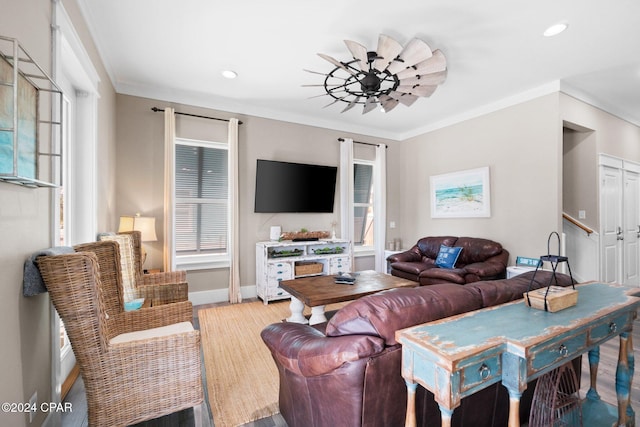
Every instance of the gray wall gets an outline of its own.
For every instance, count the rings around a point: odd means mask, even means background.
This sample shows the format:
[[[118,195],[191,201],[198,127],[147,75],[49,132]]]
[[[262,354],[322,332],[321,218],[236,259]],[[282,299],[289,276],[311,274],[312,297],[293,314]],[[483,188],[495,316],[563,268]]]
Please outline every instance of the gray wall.
[[[563,211],[573,218],[578,220],[592,229],[597,230],[599,209],[597,197],[597,181],[598,169],[594,167],[588,168],[583,165],[597,165],[596,140],[596,132],[589,130],[584,130],[571,124],[565,124],[563,131],[563,181],[565,190],[563,194]],[[584,211],[585,218],[579,219],[579,211]]]
[[[23,264],[28,255],[40,249],[51,246],[51,189],[29,189],[10,184],[0,183],[0,233],[2,240],[0,247],[0,321],[3,326],[0,335],[0,360],[2,368],[0,387],[0,402],[27,402],[33,393],[37,390],[39,402],[51,401],[51,336],[50,307],[48,294],[26,298],[22,296],[22,274]],[[113,163],[115,159],[115,93],[97,55],[74,0],[68,0],[63,3],[100,75],[101,80],[100,89],[98,133],[99,146],[98,195],[98,224],[104,228],[114,221],[110,213],[115,201]],[[2,0],[0,19],[0,35],[17,38],[34,59],[51,75],[52,64],[51,45],[51,10],[54,3],[49,0]],[[31,425],[28,421],[28,415],[0,413],[0,424],[14,426],[41,425],[44,421],[46,414],[39,412]]]
[[[49,189],[28,189],[9,184],[0,183],[0,234],[4,243],[0,246],[0,270],[2,274],[0,290],[0,321],[2,325],[0,353],[3,380],[0,386],[0,401],[5,402],[27,402],[32,393],[37,390],[40,397],[46,399],[50,394],[50,353],[49,306],[47,295],[25,298],[21,295],[22,266],[27,255],[40,248],[50,246],[50,211]],[[51,64],[50,45],[50,2],[45,0],[34,2],[12,1],[13,13],[0,15],[0,27],[4,36],[17,38],[37,62],[48,70]],[[7,421],[2,424],[24,425],[28,418],[21,414],[17,415],[1,413],[0,418]],[[41,423],[44,418],[41,414],[36,420]],[[27,31],[27,21],[31,30]]]
[[[597,163],[599,154],[606,154],[616,157],[640,163],[640,127],[634,125],[596,108],[563,94],[560,98],[560,122],[574,131],[565,131],[564,163],[567,170],[565,176],[565,194],[564,199],[565,209],[574,219],[578,217],[578,210],[586,210],[586,216],[584,223],[599,233],[599,188]]]

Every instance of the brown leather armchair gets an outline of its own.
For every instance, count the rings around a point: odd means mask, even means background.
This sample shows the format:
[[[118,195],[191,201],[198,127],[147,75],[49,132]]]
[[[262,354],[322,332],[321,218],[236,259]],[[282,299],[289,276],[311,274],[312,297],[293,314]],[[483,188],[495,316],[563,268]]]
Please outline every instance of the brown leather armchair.
[[[430,285],[440,283],[448,283],[465,284],[485,280],[492,280],[505,278],[509,256],[509,252],[503,248],[501,244],[487,239],[468,237],[441,236],[421,238],[412,248],[407,251],[392,255],[387,258],[390,265],[392,275],[415,281],[423,285]],[[441,245],[449,247],[460,247],[461,251],[453,268],[444,268],[437,266],[436,261]]]

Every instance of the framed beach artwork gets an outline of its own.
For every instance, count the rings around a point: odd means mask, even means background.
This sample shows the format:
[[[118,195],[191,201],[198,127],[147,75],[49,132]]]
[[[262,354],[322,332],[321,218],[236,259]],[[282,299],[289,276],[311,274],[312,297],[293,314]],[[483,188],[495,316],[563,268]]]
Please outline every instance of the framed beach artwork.
[[[490,217],[490,183],[489,166],[480,168],[439,175],[430,176],[431,206],[431,218],[438,218]]]
[[[32,179],[36,179],[37,131],[36,123],[37,117],[37,105],[38,99],[37,90],[22,74],[18,74],[17,93],[17,101],[13,97],[13,67],[5,58],[0,58],[0,130],[0,175],[18,176]],[[17,124],[17,145],[14,145],[14,125]],[[17,123],[14,123],[14,113],[17,117]],[[17,102],[17,111],[13,111],[16,107],[15,102]]]

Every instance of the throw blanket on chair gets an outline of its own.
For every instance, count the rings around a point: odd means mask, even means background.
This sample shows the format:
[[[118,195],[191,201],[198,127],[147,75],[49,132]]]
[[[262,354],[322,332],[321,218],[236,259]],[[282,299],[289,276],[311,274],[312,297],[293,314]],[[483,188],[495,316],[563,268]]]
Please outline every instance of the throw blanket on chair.
[[[60,246],[41,250],[30,255],[24,264],[23,281],[23,296],[32,296],[47,292],[46,288],[39,270],[36,261],[39,256],[44,256],[75,253],[74,249],[72,247]]]

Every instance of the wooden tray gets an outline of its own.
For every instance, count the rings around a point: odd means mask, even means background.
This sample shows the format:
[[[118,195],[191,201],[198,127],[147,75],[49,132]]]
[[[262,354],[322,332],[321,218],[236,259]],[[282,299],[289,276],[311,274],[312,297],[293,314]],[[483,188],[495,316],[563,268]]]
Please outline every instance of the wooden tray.
[[[545,294],[547,294],[546,300],[546,311],[552,312],[556,312],[569,307],[577,305],[578,291],[571,288],[556,286],[550,286],[547,293],[547,288],[541,288],[523,294],[526,305],[536,309],[545,310]]]

